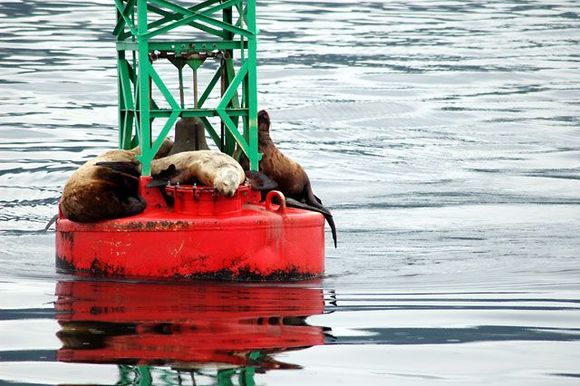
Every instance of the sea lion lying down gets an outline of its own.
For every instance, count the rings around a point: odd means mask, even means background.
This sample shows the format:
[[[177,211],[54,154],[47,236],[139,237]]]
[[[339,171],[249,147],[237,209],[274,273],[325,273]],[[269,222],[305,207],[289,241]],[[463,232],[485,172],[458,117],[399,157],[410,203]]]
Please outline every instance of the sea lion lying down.
[[[100,165],[104,163],[112,163],[128,165],[137,165],[136,155],[140,154],[140,147],[129,150],[111,150],[85,163],[71,175],[65,184],[60,202],[60,209],[65,218],[78,222],[89,222],[129,216],[139,213],[144,210],[146,204],[138,194],[140,171],[135,167],[130,167],[119,170]],[[167,154],[173,145],[173,141],[165,140],[162,144],[157,156],[163,156]]]
[[[239,185],[244,182],[246,177],[244,171],[237,161],[228,155],[218,151],[206,150],[199,150],[197,151],[188,151],[179,153],[155,160],[151,164],[151,173],[154,179],[161,182],[156,184],[151,184],[148,186],[154,186],[164,184],[168,182],[173,183],[191,183],[196,180],[202,184],[207,186],[211,186],[227,197],[232,197],[238,189]]]
[[[139,178],[142,170],[136,156],[140,150],[112,150],[87,162],[73,173],[65,185],[60,203],[61,212],[65,218],[78,222],[92,222],[129,216],[140,213],[145,209],[146,203],[139,195]],[[241,183],[245,181],[245,173],[239,164],[232,157],[217,151],[201,150],[199,151],[188,151],[153,160],[151,164],[152,175],[154,179],[161,176],[162,185],[168,182],[185,184],[197,181],[205,185],[212,186],[227,197],[233,196]],[[167,154],[168,150],[161,149],[158,155]]]

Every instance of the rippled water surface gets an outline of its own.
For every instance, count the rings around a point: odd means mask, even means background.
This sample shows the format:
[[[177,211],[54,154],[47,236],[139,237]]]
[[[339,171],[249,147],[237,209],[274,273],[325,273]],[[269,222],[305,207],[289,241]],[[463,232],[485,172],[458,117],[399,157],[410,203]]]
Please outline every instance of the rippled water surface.
[[[160,284],[77,281],[54,270],[54,233],[41,231],[54,212],[65,179],[85,160],[117,145],[115,53],[111,33],[114,21],[113,1],[80,1],[0,0],[0,384],[226,384],[290,385],[295,384],[486,384],[537,385],[578,384],[580,375],[580,8],[577,1],[279,1],[259,2],[259,104],[270,111],[274,141],[308,170],[317,194],[332,208],[339,231],[339,249],[333,249],[327,233],[327,276],[320,282],[278,286],[209,284]]]

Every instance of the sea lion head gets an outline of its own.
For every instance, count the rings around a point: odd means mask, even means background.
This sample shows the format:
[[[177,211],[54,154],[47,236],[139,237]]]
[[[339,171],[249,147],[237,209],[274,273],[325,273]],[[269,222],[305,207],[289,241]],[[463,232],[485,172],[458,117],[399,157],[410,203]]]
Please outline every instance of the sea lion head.
[[[270,124],[270,119],[269,115],[266,110],[261,110],[258,114],[258,128],[260,132],[264,132],[268,133],[269,132]]]
[[[240,183],[239,177],[239,173],[234,169],[227,168],[220,171],[214,180],[214,188],[227,197],[233,197]]]
[[[154,157],[154,159],[162,158],[168,155],[174,144],[174,142],[169,138],[165,138],[161,144],[159,149]],[[127,151],[130,152],[135,156],[136,155],[140,155],[142,154],[140,145],[139,145]],[[101,156],[102,157],[112,152],[108,152]],[[115,150],[113,151],[117,151],[119,150]]]

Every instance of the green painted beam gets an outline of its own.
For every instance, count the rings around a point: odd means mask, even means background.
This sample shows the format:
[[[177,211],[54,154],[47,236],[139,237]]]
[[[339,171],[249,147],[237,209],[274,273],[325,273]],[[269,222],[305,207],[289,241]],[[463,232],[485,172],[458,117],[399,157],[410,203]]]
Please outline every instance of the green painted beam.
[[[216,145],[217,146],[219,147],[221,140],[221,139],[217,132],[207,118],[208,117],[200,117],[200,118],[203,122],[206,130],[210,135],[210,136]]]
[[[257,94],[255,0],[208,0],[187,8],[172,0],[114,0],[117,13],[117,23],[115,29],[118,73],[120,146],[126,148],[136,139],[143,150],[139,158],[142,165],[142,175],[150,175],[150,164],[164,139],[171,131],[179,117],[199,117],[204,123],[207,132],[216,144],[226,143],[224,149],[231,156],[235,151],[235,145],[248,157],[252,169],[257,170],[260,157],[257,145]],[[153,64],[149,55],[155,51],[174,53],[179,60],[186,60],[188,56],[179,56],[194,53],[215,53],[214,57],[221,58],[221,63],[209,81],[205,77],[202,84],[186,85],[181,82],[177,90],[168,86],[155,68],[158,61],[167,60],[167,54],[159,55]],[[183,30],[190,28],[194,37],[200,32],[216,37],[221,40],[167,39],[176,28]],[[204,90],[193,109],[188,97],[183,103],[180,97],[188,87],[195,95],[199,87]],[[152,87],[157,88],[170,107],[160,109],[152,98]],[[210,65],[212,61],[200,59],[199,66],[174,67],[178,73],[183,70],[194,71]],[[225,130],[222,139],[209,120],[212,117],[219,117]],[[165,119],[164,123],[157,138],[152,137],[152,122],[156,119]],[[220,80],[222,96],[217,102],[209,98]],[[126,52],[131,52],[133,57],[132,63],[125,59]],[[221,20],[216,19],[221,10]],[[175,59],[170,55],[171,59],[175,66]],[[234,25],[234,11],[236,16]]]
[[[256,21],[256,4],[255,0],[248,0],[246,7],[246,20],[248,28],[252,33],[251,38],[248,39],[248,54],[247,61],[248,67],[247,88],[246,92],[247,98],[247,108],[249,109],[248,130],[249,141],[248,158],[250,162],[250,170],[259,170],[259,163],[261,156],[258,149],[257,110],[257,41],[256,36],[257,32]]]
[[[215,71],[214,75],[208,84],[208,85],[204,91],[199,99],[198,104],[198,108],[201,108],[215,87],[221,76],[223,71],[221,66]]]
[[[117,36],[124,31],[125,24],[129,26],[130,30],[136,33],[136,29],[134,23],[129,19],[129,15],[134,12],[134,6],[137,0],[129,0],[123,9],[123,7],[119,0],[115,0],[116,6],[120,14],[118,15],[122,17],[120,17],[114,30],[113,31],[113,35]]]
[[[185,23],[185,24],[203,31],[216,36],[221,37],[224,33],[218,29],[214,29],[197,22],[193,21],[189,21]],[[166,16],[168,20],[181,20],[180,15],[176,15],[175,13],[167,12],[161,8],[149,5],[149,9],[157,14]],[[163,25],[158,23],[156,24]],[[196,19],[191,19],[194,20]]]
[[[126,24],[135,36],[138,32],[132,20],[128,17],[129,13],[133,11],[134,1],[128,3],[126,7],[123,6],[122,0],[114,0],[117,8],[123,20],[119,20],[115,29],[113,33],[116,35],[123,29]],[[114,32],[117,31],[117,33]]]
[[[254,33],[248,30],[245,30],[223,22],[204,15],[198,12],[192,11],[179,5],[166,0],[149,0],[151,3],[160,7],[164,7],[173,11],[181,14],[185,16],[192,16],[196,15],[199,20],[215,27],[222,28],[223,30],[232,32],[249,38],[255,36]]]
[[[190,11],[192,10],[188,8],[186,9],[194,14],[187,16],[177,13],[171,15],[171,19],[166,22],[162,23],[158,21],[156,22],[156,26],[154,27],[152,22],[149,26],[150,32],[143,37],[150,39],[156,36],[170,31],[181,26],[189,25],[223,38],[224,33],[220,30],[215,30],[198,23],[193,23],[202,16],[210,17],[213,14],[220,11],[234,6],[239,0],[229,0],[201,12]],[[169,13],[158,7],[150,6],[149,9],[160,15],[168,16]]]
[[[214,117],[219,116],[218,112],[214,109],[208,108],[203,109],[186,109],[180,110],[180,115],[183,117]],[[160,118],[169,117],[173,111],[172,109],[153,109],[149,111],[152,118]],[[247,109],[226,109],[224,110],[227,115],[234,116],[247,117],[248,113]]]
[[[140,133],[139,137],[141,148],[141,154],[138,158],[142,165],[142,176],[150,176],[151,168],[151,162],[154,156],[151,152],[151,132],[150,109],[150,69],[148,40],[140,38],[138,41],[139,46],[138,51],[138,70],[137,74],[138,78],[139,92],[139,99],[138,103],[139,111],[139,123]],[[147,21],[148,17],[147,6],[147,0],[138,0],[137,6],[138,18],[138,33],[140,37],[147,33]]]
[[[172,52],[177,50],[183,52],[189,51],[196,52],[209,52],[215,50],[239,50],[243,48],[245,49],[249,46],[246,41],[243,45],[239,40],[226,41],[228,40],[204,41],[194,41],[177,40],[173,41],[149,41],[149,48],[150,52],[157,51],[167,51]],[[116,45],[117,51],[137,51],[139,47],[138,42],[126,41],[118,41]]]
[[[164,17],[149,24],[149,28],[155,28],[171,20],[177,20],[182,17],[182,15],[164,11],[157,7],[158,11],[156,12]],[[193,12],[199,11],[212,5],[220,2],[222,0],[208,0],[195,5],[196,6],[188,7],[187,9]]]

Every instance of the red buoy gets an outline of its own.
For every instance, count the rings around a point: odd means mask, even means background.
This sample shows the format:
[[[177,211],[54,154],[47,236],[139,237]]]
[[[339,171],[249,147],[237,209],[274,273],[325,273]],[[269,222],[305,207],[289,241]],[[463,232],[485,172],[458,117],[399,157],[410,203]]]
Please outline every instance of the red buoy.
[[[319,213],[286,207],[283,193],[271,191],[264,201],[260,201],[260,193],[243,184],[231,199],[219,194],[212,188],[193,186],[165,186],[165,193],[174,201],[171,206],[158,188],[146,188],[150,177],[141,177],[141,194],[148,204],[143,213],[129,217],[92,223],[76,223],[59,216],[56,229],[56,262],[60,271],[111,277],[144,278],[201,278],[262,281],[269,280],[298,280],[320,277],[324,270],[324,217]]]

